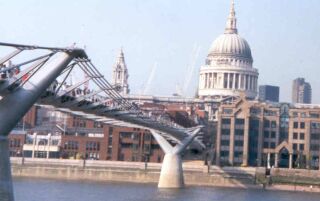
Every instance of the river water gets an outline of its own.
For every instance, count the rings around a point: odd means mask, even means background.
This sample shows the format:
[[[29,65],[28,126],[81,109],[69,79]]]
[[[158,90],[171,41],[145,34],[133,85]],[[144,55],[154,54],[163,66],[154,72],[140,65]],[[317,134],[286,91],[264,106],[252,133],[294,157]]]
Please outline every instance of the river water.
[[[92,182],[70,181],[55,180],[35,179],[15,179],[14,181],[15,201],[320,201],[320,195],[315,193],[292,192],[278,191],[268,191],[257,189],[246,190],[242,189],[228,188],[202,187],[188,187],[184,189],[176,190],[159,190],[155,184],[143,184],[121,183],[104,183]]]

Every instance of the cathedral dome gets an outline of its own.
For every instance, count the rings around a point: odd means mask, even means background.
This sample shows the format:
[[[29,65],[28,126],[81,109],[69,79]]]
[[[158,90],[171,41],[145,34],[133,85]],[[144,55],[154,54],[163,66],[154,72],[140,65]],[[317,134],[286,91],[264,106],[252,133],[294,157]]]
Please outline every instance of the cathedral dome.
[[[258,80],[259,73],[257,69],[253,67],[253,60],[250,47],[248,43],[245,39],[238,35],[237,23],[237,19],[235,15],[234,2],[232,1],[229,15],[226,24],[224,33],[217,38],[212,44],[205,62],[205,65],[201,66],[200,71],[198,94],[201,98],[214,98],[233,96],[242,96],[243,94],[248,98],[253,99],[257,96]]]
[[[216,57],[231,57],[248,60],[248,61],[252,61],[251,49],[247,41],[235,33],[226,33],[221,35],[213,42],[211,47],[209,51],[209,56]]]

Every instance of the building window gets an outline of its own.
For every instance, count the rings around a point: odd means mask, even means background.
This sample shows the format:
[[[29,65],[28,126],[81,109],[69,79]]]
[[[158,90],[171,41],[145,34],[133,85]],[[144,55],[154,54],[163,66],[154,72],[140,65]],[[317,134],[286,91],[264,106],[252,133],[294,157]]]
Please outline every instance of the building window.
[[[303,129],[305,128],[305,122],[301,122],[300,124],[300,128]]]
[[[132,134],[131,138],[136,141],[139,140],[140,140],[140,133],[132,133]]]
[[[8,146],[13,147],[20,147],[20,140],[18,139],[12,139],[14,140],[10,140],[10,145]]]
[[[113,135],[111,133],[108,137],[108,145],[112,145],[113,137]]]
[[[264,146],[263,144],[264,148],[269,148],[269,143],[268,142],[264,142]]]
[[[293,150],[297,150],[297,144],[295,142],[293,145]]]
[[[293,133],[293,139],[298,139],[298,133]]]
[[[243,145],[243,141],[237,141],[239,140],[235,141],[235,146],[237,146],[242,147]]]
[[[77,150],[79,147],[79,143],[76,141],[69,141],[65,143],[64,148],[64,149]]]
[[[271,138],[276,138],[276,132],[272,131],[271,134]]]
[[[298,122],[294,122],[294,128],[297,129],[298,127]]]
[[[264,138],[269,138],[269,131],[264,131]]]
[[[107,151],[108,157],[107,155],[107,160],[111,160],[112,158],[112,152],[113,136],[113,127],[109,127],[108,133],[109,131],[108,140],[108,147]]]
[[[231,122],[230,118],[226,118],[222,119],[222,124],[230,124]]]
[[[112,147],[108,147],[107,152],[110,156],[112,153]],[[111,159],[111,156],[108,157]]]
[[[244,124],[244,119],[238,119],[238,117],[235,121],[236,124]]]
[[[230,135],[230,129],[222,129],[221,132],[222,135]]]
[[[138,151],[139,149],[139,144],[132,144],[132,147],[133,151]]]
[[[313,151],[319,151],[319,145],[317,144],[313,144],[311,145],[310,146],[310,150]]]
[[[270,148],[274,149],[275,147],[275,142],[271,142],[270,144]]]
[[[51,145],[56,146],[60,145],[59,144],[59,140],[53,139],[51,141]]]
[[[243,136],[244,134],[244,130],[240,129],[236,129],[235,131],[235,135],[238,136]]]
[[[314,129],[319,129],[320,127],[320,122],[311,122],[311,128]]]
[[[235,151],[234,153],[234,157],[241,157],[243,154],[243,152],[239,151]]]
[[[100,142],[91,141],[87,141],[89,142],[86,142],[86,150],[89,151],[87,150],[92,151],[99,151],[100,149]]]
[[[228,157],[229,155],[229,151],[221,151],[221,157]]]
[[[104,125],[100,122],[98,122],[94,121],[94,123],[93,127],[96,128],[102,128],[103,126]]]
[[[304,140],[305,138],[305,134],[304,133],[300,133],[300,140]]]
[[[320,118],[320,115],[317,113],[310,113],[310,117],[313,118]]]
[[[230,142],[227,140],[221,140],[221,146],[229,146]]]
[[[109,135],[113,133],[113,127],[109,127]]]
[[[311,133],[311,140],[319,140],[320,138],[320,134],[318,133]]]
[[[144,149],[144,153],[150,153],[151,149],[149,148],[151,148],[150,144],[144,144],[143,149]]]
[[[271,128],[276,128],[276,121],[272,121],[271,124]]]
[[[125,143],[121,142],[120,146],[122,146],[120,147],[124,149],[125,148],[132,148],[133,146],[133,144],[131,143]]]
[[[269,120],[265,120],[264,123],[264,128],[269,128],[270,126],[270,121]]]
[[[261,109],[260,108],[256,108],[252,107],[251,109],[250,107],[250,113],[253,115],[260,115],[261,113]]]
[[[145,133],[144,136],[144,141],[151,141],[151,134]]]
[[[224,108],[226,109],[223,109],[223,114],[232,114],[233,110],[228,108]]]
[[[299,150],[302,151],[304,151],[304,144],[300,144],[299,146]]]

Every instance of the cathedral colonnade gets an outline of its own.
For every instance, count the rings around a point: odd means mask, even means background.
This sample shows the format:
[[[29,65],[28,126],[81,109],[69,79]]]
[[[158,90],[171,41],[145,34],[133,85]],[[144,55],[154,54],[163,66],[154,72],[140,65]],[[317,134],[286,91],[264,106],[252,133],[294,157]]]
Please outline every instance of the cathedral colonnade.
[[[227,89],[242,90],[257,91],[258,87],[258,77],[257,75],[253,75],[246,72],[245,73],[231,72],[220,72],[222,73],[214,72],[204,72],[200,74],[200,89]]]

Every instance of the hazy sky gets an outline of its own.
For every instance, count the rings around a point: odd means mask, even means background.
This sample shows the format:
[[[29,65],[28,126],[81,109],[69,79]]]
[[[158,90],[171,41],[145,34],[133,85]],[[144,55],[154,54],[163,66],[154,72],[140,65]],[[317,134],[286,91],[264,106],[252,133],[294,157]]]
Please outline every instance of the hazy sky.
[[[199,68],[203,65],[210,46],[214,39],[223,33],[230,6],[230,0],[83,0],[0,0],[1,13],[0,41],[51,46],[68,46],[75,42],[80,47],[86,46],[87,51],[92,60],[109,80],[111,78],[112,66],[118,53],[119,47],[123,47],[130,76],[129,81],[131,93],[140,93],[146,88],[146,84],[155,62],[157,66],[154,77],[149,86],[148,94],[159,95],[169,95],[176,92],[176,86],[184,87],[193,62],[195,67],[186,95],[190,96],[194,94],[197,87]],[[311,83],[313,91],[313,103],[320,103],[320,67],[319,63],[320,55],[320,0],[235,0],[236,15],[238,20],[238,31],[250,44],[254,61],[254,67],[259,69],[259,84],[271,84],[280,86],[280,95],[281,101],[291,101],[291,81],[297,77],[305,77],[307,81]],[[200,50],[198,56],[194,53],[196,48]]]

